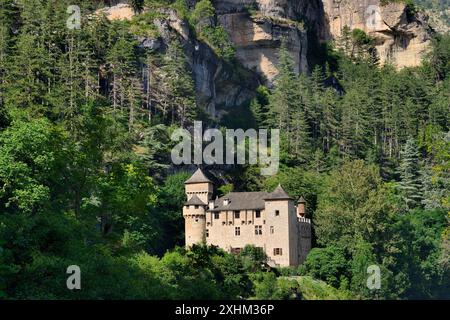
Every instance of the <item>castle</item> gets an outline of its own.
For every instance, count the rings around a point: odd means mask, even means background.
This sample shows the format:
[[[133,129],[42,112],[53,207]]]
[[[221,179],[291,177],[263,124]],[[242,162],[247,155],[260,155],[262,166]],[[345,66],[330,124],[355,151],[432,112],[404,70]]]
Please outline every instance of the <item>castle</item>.
[[[280,184],[273,192],[231,192],[220,198],[212,199],[213,191],[213,184],[199,168],[185,183],[185,190],[188,201],[184,204],[183,211],[185,222],[185,239],[187,247],[200,243],[204,243],[217,246],[231,253],[237,253],[247,245],[253,245],[263,249],[268,257],[269,264],[276,266],[297,266],[303,262],[311,248],[311,221],[305,217],[305,201],[302,196],[295,207],[294,201],[284,190]]]

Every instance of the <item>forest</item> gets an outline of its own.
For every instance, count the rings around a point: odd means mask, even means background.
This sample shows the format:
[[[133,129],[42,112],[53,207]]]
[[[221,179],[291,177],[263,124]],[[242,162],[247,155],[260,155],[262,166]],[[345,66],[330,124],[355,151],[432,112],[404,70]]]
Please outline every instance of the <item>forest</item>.
[[[310,53],[319,57],[308,73],[296,74],[293,60],[282,42],[279,54],[279,73],[273,87],[259,85],[250,101],[219,119],[211,117],[196,99],[196,86],[180,39],[173,35],[163,52],[143,49],[138,39],[159,36],[155,20],[164,19],[170,9],[187,22],[198,40],[208,45],[233,74],[243,73],[227,34],[219,24],[204,26],[201,22],[215,16],[215,8],[209,0],[201,0],[193,7],[183,0],[130,0],[137,15],[130,20],[111,21],[95,12],[104,6],[103,1],[0,0],[0,299],[446,299],[450,299],[450,34],[434,34],[431,49],[421,66],[398,70],[392,65],[381,66],[374,53],[374,39],[360,30],[347,30],[333,43],[311,45]],[[275,128],[281,131],[280,171],[274,176],[262,176],[258,165],[210,166],[221,173],[222,187],[214,192],[272,190],[280,183],[293,198],[306,197],[308,218],[312,219],[314,235],[313,247],[305,263],[297,268],[268,268],[264,253],[250,245],[237,255],[204,244],[184,249],[184,222],[181,209],[185,200],[184,183],[194,168],[171,165],[170,152],[175,143],[169,138],[176,128],[190,128],[195,119],[216,128]],[[82,290],[68,290],[66,268],[77,264],[82,271]],[[381,270],[381,289],[370,291],[366,285],[368,265],[378,265]],[[68,5],[78,4],[82,12],[82,28],[67,29]]]

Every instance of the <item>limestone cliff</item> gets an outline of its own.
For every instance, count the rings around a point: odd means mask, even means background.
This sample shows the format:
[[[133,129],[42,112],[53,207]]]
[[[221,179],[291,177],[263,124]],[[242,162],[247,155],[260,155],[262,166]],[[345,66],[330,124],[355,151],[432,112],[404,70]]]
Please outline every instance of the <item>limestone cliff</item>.
[[[339,38],[344,27],[347,26],[351,29],[357,28],[363,30],[368,34],[375,38],[377,51],[382,65],[387,62],[394,64],[398,68],[416,66],[420,64],[430,44],[431,34],[431,30],[428,25],[427,18],[424,14],[420,13],[411,12],[405,4],[400,2],[391,3],[386,5],[381,5],[380,0],[324,0],[324,4],[328,26],[331,37],[335,39]]]
[[[203,42],[199,41],[192,35],[187,23],[179,18],[173,10],[168,10],[169,19],[155,21],[164,42],[169,42],[174,31],[175,31],[183,45],[194,77],[198,103],[206,108],[210,115],[215,116],[217,115],[216,107],[229,108],[242,105],[253,97],[253,93],[258,85],[259,80],[256,74],[248,70],[240,70],[239,74],[233,71],[227,63],[216,56],[214,52],[208,45]]]
[[[297,72],[306,72],[308,68],[307,54],[308,48],[306,21],[317,30],[323,30],[319,22],[322,15],[321,2],[317,0],[218,0],[214,2],[219,23],[224,26],[236,48],[238,60],[246,67],[263,75],[270,85],[278,72],[277,68],[279,47],[282,39],[286,39],[287,46],[295,62]]]
[[[307,52],[308,48],[307,33],[303,23],[309,20],[316,30],[321,30],[316,18],[324,15],[319,14],[321,6],[320,0],[218,0],[213,2],[216,10],[216,23],[223,26],[227,32],[236,50],[236,58],[244,68],[237,74],[230,69],[225,62],[218,58],[210,47],[205,43],[195,38],[186,22],[180,19],[173,10],[167,10],[168,19],[154,21],[159,30],[160,39],[142,39],[143,46],[150,49],[163,48],[175,32],[182,42],[191,65],[196,86],[198,104],[205,106],[211,115],[216,115],[216,107],[228,108],[241,105],[252,98],[253,92],[260,83],[265,83],[270,85],[277,74],[278,54],[282,39],[286,39],[288,48],[294,60],[298,72],[304,72],[308,71]],[[114,6],[105,8],[103,12],[111,20],[130,19],[135,15],[127,3],[119,3]],[[189,0],[188,4],[192,9],[197,1]]]
[[[167,9],[166,13],[169,18],[155,21],[159,31],[159,38],[150,38],[142,39],[142,46],[152,50],[162,50],[175,34],[182,42],[189,60],[195,80],[198,103],[208,109],[211,115],[217,115],[217,107],[224,109],[241,105],[251,98],[256,87],[261,83],[271,85],[278,72],[278,54],[282,39],[286,39],[288,48],[295,62],[297,72],[307,72],[309,68],[308,57],[315,53],[307,51],[311,45],[307,40],[313,38],[320,41],[338,39],[345,26],[361,29],[376,39],[376,47],[381,63],[391,62],[399,68],[419,65],[430,44],[431,31],[423,14],[410,12],[404,3],[392,3],[382,7],[379,0],[212,0],[216,13],[215,24],[223,26],[236,50],[236,58],[243,67],[238,73],[216,55],[213,49],[195,37],[187,23],[178,17],[175,11]],[[109,19],[131,19],[135,14],[127,3],[118,3],[103,10]],[[198,0],[186,0],[189,7],[194,8]]]

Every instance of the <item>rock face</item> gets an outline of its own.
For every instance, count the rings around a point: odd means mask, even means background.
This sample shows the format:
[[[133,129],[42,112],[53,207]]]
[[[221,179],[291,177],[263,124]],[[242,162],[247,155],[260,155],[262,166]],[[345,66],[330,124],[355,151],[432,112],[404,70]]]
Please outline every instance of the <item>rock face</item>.
[[[301,29],[295,22],[287,19],[270,17],[259,13],[252,15],[246,12],[231,12],[221,14],[217,17],[220,23],[228,33],[236,49],[237,59],[247,68],[255,71],[264,76],[268,83],[271,84],[278,73],[278,53],[282,39],[286,39],[286,44],[291,55],[294,60],[296,68],[296,72],[306,72],[308,68],[307,57],[307,36],[306,31]]]
[[[119,3],[111,7],[108,7],[104,9],[100,10],[100,12],[104,13],[106,17],[110,20],[128,20],[132,18],[135,14],[131,6],[125,3]]]
[[[322,21],[324,16],[320,0],[218,0],[214,2],[219,23],[225,28],[236,48],[238,60],[246,67],[263,75],[269,85],[271,84],[278,73],[278,53],[282,39],[286,39],[286,43],[291,55],[295,62],[297,72],[306,72],[308,68],[307,54],[308,48],[308,36],[304,23],[308,22],[309,27],[319,33],[324,30]]]
[[[212,116],[216,116],[218,107],[226,109],[241,105],[252,98],[255,89],[261,82],[271,86],[278,73],[278,54],[282,39],[286,39],[288,49],[295,63],[297,72],[307,72],[309,67],[308,60],[308,39],[314,37],[320,41],[338,39],[344,27],[361,29],[376,39],[376,48],[382,65],[388,61],[399,68],[419,65],[429,46],[431,33],[425,15],[409,13],[405,4],[397,3],[381,6],[380,0],[212,0],[216,13],[216,23],[224,28],[235,47],[237,59],[244,68],[238,72],[216,56],[213,50],[205,43],[197,40],[191,32],[188,23],[178,18],[173,10],[166,10],[167,19],[155,21],[161,36],[157,39],[140,39],[143,48],[150,50],[164,50],[170,40],[174,36],[178,37],[183,45],[194,76],[198,103],[206,108]],[[111,20],[132,18],[135,14],[128,4],[116,1],[114,6],[101,10]],[[188,6],[192,9],[199,0],[187,0]]]
[[[154,51],[164,51],[168,44],[176,36],[183,46],[195,82],[197,103],[204,108],[213,117],[217,116],[217,112],[216,108],[219,106],[224,109],[228,109],[233,107],[242,105],[253,97],[254,92],[260,81],[256,73],[246,70],[241,70],[240,74],[233,73],[225,62],[218,58],[212,49],[204,43],[199,41],[192,35],[188,24],[177,16],[174,10],[164,10],[163,13],[168,17],[164,19],[157,19],[153,22],[158,29],[159,37],[155,38],[139,37],[140,44],[143,49]],[[129,20],[133,18],[134,14],[130,6],[124,3],[119,3],[114,6],[106,8],[100,11],[110,20]]]
[[[415,14],[410,12],[404,3],[392,3],[382,6],[379,0],[324,0],[324,4],[329,32],[332,38],[337,39],[341,34],[344,27],[347,26],[351,29],[359,28],[376,39],[376,47],[380,60],[380,64],[391,63],[399,69],[405,67],[418,66],[421,62],[430,45],[431,31],[427,22],[427,17],[419,13]]]
[[[205,107],[209,114],[214,117],[217,115],[216,108],[219,106],[226,109],[241,105],[252,98],[255,90],[259,82],[257,75],[250,71],[244,70],[239,74],[234,73],[226,62],[218,58],[212,49],[204,43],[197,40],[191,35],[190,30],[186,22],[178,18],[174,11],[170,10],[167,13],[170,18],[154,22],[158,28],[162,38],[165,43],[171,42],[171,37],[175,31],[183,45],[189,63],[191,67],[195,83],[198,104]]]

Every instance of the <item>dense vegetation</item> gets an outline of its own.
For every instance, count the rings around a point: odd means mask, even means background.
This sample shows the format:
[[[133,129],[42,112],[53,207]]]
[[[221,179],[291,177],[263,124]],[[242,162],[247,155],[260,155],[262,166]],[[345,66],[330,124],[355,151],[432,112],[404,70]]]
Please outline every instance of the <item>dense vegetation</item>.
[[[370,38],[358,31],[345,34],[336,44],[337,51],[325,47],[324,63],[313,67],[310,74],[295,75],[292,61],[284,45],[280,51],[280,73],[273,88],[261,86],[240,117],[239,123],[261,128],[280,128],[282,135],[281,167],[277,176],[261,177],[258,166],[239,166],[223,172],[229,190],[271,190],[280,182],[293,197],[305,196],[315,232],[315,245],[305,264],[296,269],[269,270],[264,263],[265,255],[250,246],[238,255],[231,255],[215,248],[199,246],[187,251],[178,247],[183,245],[183,222],[181,210],[187,173],[171,166],[169,155],[171,146],[170,133],[179,126],[189,127],[195,118],[213,122],[196,102],[194,82],[180,40],[174,35],[163,52],[146,50],[137,42],[138,37],[159,37],[154,19],[164,19],[168,12],[155,10],[170,7],[189,22],[195,35],[214,49],[218,57],[226,61],[232,73],[240,68],[234,57],[234,50],[224,31],[216,22],[214,8],[208,0],[199,1],[195,8],[188,8],[183,0],[132,1],[136,12],[142,12],[144,4],[154,9],[137,16],[131,21],[110,21],[90,14],[101,5],[91,1],[77,1],[84,13],[81,30],[66,28],[67,8],[74,1],[18,0],[0,0],[0,299],[87,298],[91,299],[214,298],[450,298],[450,224],[450,36],[436,36],[432,50],[422,66],[397,71],[391,66],[379,67],[374,57]],[[82,290],[73,292],[66,289],[66,268],[74,263],[82,269]],[[369,290],[366,285],[367,265],[380,265],[382,273],[382,290]],[[220,126],[233,126],[226,116]]]
[[[443,23],[445,23],[448,27],[450,24],[450,1],[448,0],[413,0],[413,2],[419,6],[428,10],[434,14],[441,19]]]

